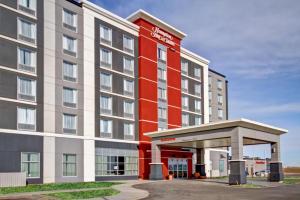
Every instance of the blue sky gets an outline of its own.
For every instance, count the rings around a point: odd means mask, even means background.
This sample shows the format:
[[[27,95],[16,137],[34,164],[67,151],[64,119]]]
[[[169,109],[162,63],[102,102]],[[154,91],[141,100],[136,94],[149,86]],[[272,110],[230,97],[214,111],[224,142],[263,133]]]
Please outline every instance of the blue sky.
[[[229,82],[229,110],[230,120],[243,117],[288,129],[289,133],[282,137],[281,151],[284,165],[300,165],[300,22],[300,0],[253,0],[249,1],[231,0],[224,1],[214,0],[158,0],[90,0],[93,2],[122,17],[126,17],[138,9],[143,9],[188,34],[183,41],[183,47],[195,52],[211,61],[210,67],[226,75]],[[257,146],[255,147],[248,147],[244,150],[246,155],[269,156],[269,146]]]

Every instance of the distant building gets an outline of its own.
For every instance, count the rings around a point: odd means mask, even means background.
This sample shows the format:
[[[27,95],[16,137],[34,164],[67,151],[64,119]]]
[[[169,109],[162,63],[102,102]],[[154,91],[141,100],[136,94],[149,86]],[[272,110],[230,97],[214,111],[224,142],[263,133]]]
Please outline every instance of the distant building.
[[[245,163],[245,170],[248,176],[252,176],[259,175],[256,173],[262,173],[264,174],[269,172],[270,170],[270,158],[264,159],[257,157],[250,157],[246,156],[244,157]]]

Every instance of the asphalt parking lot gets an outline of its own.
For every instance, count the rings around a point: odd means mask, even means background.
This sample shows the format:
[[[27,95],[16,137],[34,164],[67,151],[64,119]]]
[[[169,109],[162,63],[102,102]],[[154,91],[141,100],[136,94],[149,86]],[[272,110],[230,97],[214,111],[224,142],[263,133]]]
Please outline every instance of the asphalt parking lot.
[[[242,188],[238,186],[231,186],[224,184],[210,183],[192,180],[175,180],[173,181],[159,181],[150,183],[135,185],[134,187],[139,189],[143,189],[149,191],[150,195],[143,200],[197,200],[201,199],[210,200],[255,200],[280,200],[284,199],[293,200],[300,200],[300,184],[296,185],[283,185],[278,187],[258,188]]]

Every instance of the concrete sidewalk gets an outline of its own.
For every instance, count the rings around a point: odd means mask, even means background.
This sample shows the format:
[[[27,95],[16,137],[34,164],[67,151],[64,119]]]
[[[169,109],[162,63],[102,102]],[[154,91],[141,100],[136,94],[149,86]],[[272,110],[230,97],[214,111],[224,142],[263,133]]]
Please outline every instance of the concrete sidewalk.
[[[119,181],[125,184],[118,184],[111,187],[121,192],[118,195],[106,197],[102,199],[109,200],[137,200],[145,198],[149,196],[149,192],[145,190],[133,188],[132,186],[146,183],[150,183],[154,181],[138,180],[136,180],[132,181]]]

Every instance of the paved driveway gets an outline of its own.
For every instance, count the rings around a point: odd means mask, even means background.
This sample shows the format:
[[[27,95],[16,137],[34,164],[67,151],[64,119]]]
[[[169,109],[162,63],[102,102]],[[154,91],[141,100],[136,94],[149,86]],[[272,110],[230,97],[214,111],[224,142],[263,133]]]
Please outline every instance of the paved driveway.
[[[136,185],[133,187],[140,189],[144,189],[150,192],[150,196],[144,199],[145,200],[208,200],[229,200],[227,199],[236,200],[280,200],[278,199],[299,200],[300,198],[300,185],[291,185],[287,186],[285,185],[277,187],[267,188],[242,188],[234,186],[229,186],[225,184],[220,184],[201,182],[202,181],[186,180],[178,181],[160,181],[149,183]]]

